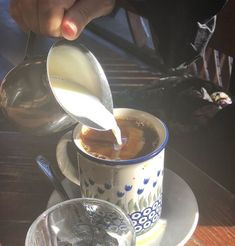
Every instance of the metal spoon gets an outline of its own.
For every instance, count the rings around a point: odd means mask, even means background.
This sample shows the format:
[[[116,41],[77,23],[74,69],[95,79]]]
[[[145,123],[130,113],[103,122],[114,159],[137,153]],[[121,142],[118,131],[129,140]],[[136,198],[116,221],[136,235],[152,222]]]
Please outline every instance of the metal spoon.
[[[36,158],[36,162],[43,173],[48,177],[55,189],[58,193],[63,201],[68,200],[70,199],[64,188],[61,184],[56,174],[56,173],[50,163],[44,156],[40,155],[39,154]]]

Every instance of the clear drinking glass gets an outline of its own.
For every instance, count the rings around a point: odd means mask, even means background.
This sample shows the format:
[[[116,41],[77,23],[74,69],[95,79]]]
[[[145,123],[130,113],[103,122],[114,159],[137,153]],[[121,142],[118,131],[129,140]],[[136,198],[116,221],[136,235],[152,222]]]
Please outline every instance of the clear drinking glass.
[[[117,206],[103,200],[86,198],[77,198],[60,203],[50,208],[40,215],[33,223],[29,229],[26,238],[25,245],[28,246],[103,246],[135,246],[135,231],[131,221],[127,215]]]

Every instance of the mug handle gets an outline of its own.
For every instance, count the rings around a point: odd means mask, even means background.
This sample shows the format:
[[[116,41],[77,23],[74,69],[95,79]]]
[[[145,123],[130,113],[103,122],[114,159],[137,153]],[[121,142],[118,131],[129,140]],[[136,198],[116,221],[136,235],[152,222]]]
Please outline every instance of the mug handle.
[[[72,137],[72,131],[70,131],[68,132],[62,136],[57,145],[56,150],[56,156],[59,168],[64,176],[72,182],[78,185],[80,185],[80,182],[78,178],[79,174],[78,172],[78,168],[76,169],[72,163],[68,155],[67,148],[67,146],[68,144],[73,142]]]

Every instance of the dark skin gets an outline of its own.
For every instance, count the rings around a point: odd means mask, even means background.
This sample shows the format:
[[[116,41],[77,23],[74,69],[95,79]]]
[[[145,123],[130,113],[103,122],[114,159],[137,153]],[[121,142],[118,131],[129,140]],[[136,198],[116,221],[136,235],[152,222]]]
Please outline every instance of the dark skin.
[[[53,37],[63,37],[69,40],[73,40],[77,39],[82,31],[89,22],[94,19],[108,14],[112,11],[115,5],[115,0],[10,0],[10,13],[13,18],[25,32],[30,31],[43,35]]]

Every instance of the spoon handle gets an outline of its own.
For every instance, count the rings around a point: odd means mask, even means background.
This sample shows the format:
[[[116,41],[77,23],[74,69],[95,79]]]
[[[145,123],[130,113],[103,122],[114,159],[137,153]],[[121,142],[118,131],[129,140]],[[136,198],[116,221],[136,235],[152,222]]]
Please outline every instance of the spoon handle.
[[[56,174],[49,162],[44,156],[40,155],[39,154],[36,158],[36,163],[37,163],[39,167],[43,172],[49,179],[53,185],[56,190],[59,194],[63,200],[68,200],[70,199],[65,190],[58,179]]]

